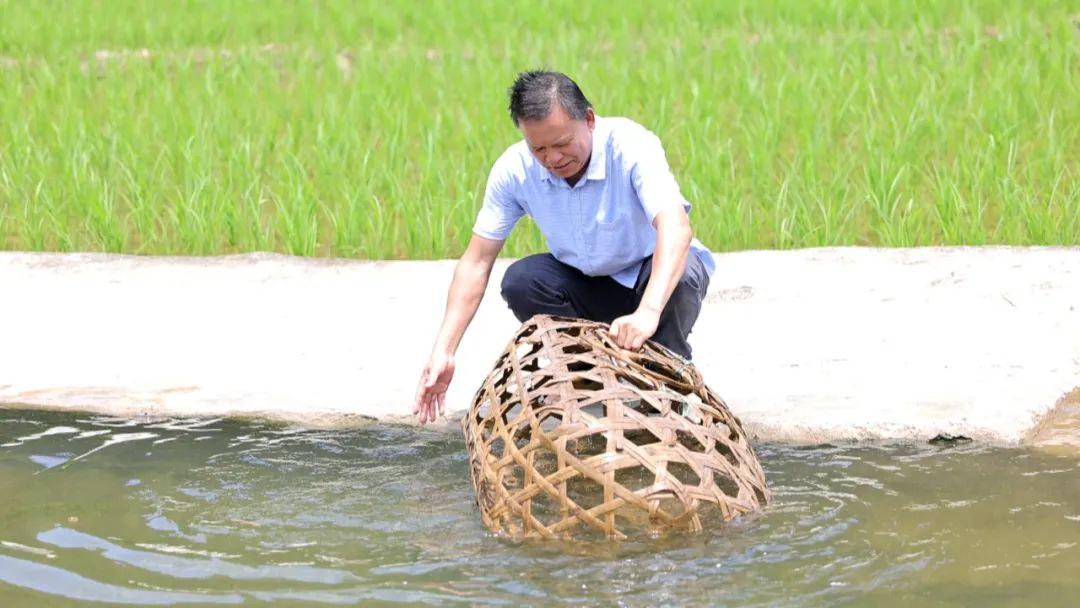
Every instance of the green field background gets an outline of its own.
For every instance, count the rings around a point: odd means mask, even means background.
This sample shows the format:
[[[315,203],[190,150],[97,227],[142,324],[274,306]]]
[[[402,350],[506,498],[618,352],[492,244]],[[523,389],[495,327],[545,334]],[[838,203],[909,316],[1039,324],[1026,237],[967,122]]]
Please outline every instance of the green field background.
[[[364,258],[443,258],[458,256],[467,242],[491,162],[520,136],[506,115],[506,90],[519,70],[550,66],[577,79],[600,114],[632,117],[660,135],[684,194],[695,206],[692,219],[697,237],[714,250],[849,245],[911,246],[941,244],[1079,244],[1080,232],[1080,2],[838,0],[637,2],[154,1],[0,0],[0,249],[202,255],[257,251]],[[527,221],[508,239],[507,255],[543,251],[544,241]]]

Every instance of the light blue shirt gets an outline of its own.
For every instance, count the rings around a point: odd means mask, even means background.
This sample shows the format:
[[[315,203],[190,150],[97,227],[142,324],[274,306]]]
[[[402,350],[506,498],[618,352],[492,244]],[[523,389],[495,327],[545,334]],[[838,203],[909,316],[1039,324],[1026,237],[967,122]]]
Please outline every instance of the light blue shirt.
[[[668,164],[659,137],[628,118],[597,118],[593,132],[592,152],[586,173],[572,188],[564,179],[554,175],[536,160],[524,140],[510,146],[495,163],[488,178],[484,199],[473,229],[474,234],[493,240],[505,240],[521,217],[527,213],[537,225],[554,257],[590,276],[610,276],[625,287],[633,288],[643,260],[654,253],[658,233],[651,223],[659,212],[673,205],[681,205],[689,213],[691,206],[682,195]],[[711,276],[715,268],[714,256],[696,239],[692,239],[691,252],[699,257]]]

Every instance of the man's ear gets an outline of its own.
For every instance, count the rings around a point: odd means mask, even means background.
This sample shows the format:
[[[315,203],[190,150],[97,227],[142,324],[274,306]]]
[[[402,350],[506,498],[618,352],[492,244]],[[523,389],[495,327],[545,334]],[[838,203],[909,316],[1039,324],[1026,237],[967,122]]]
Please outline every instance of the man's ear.
[[[590,107],[586,109],[585,118],[588,127],[591,132],[594,129],[595,123],[595,114],[593,109]]]

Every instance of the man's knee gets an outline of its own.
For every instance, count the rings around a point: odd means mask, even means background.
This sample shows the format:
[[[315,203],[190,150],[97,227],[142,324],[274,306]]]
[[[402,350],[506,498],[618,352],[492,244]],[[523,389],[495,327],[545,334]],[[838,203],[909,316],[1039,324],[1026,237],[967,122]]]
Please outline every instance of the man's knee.
[[[554,292],[558,290],[557,279],[550,268],[551,262],[542,253],[517,260],[508,267],[501,281],[501,295],[514,312],[531,310],[539,304],[560,300]]]
[[[672,298],[680,301],[684,301],[696,299],[700,299],[702,294],[700,282],[687,271],[680,279],[673,291]]]
[[[699,305],[704,300],[708,287],[708,276],[704,269],[695,268],[695,264],[689,263],[672,293],[670,300],[679,305]]]
[[[503,299],[512,306],[514,302],[521,300],[527,294],[528,284],[528,274],[525,270],[522,264],[524,259],[516,261],[509,266],[502,277],[500,288]]]

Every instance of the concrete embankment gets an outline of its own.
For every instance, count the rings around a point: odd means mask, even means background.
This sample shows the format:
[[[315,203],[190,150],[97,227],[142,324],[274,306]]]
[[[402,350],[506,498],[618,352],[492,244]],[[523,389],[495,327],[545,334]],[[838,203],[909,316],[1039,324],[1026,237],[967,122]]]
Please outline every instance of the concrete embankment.
[[[1077,389],[1080,377],[1080,248],[837,248],[719,254],[710,293],[691,339],[699,369],[757,439],[806,443],[847,440],[926,440],[939,434],[961,435],[997,444],[1071,442]],[[407,418],[418,377],[441,319],[454,261],[373,262],[305,259],[266,254],[205,258],[0,253],[0,403],[124,414],[179,415],[260,415],[320,425]],[[457,372],[448,400],[451,413],[460,413],[518,324],[498,296],[498,282],[509,261],[499,261],[482,306],[457,355]]]

